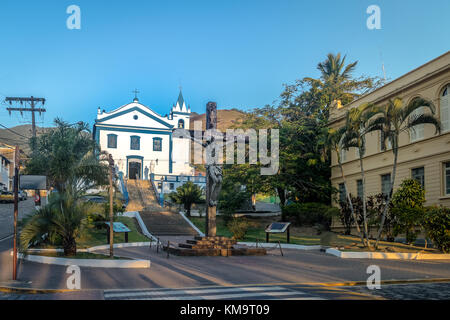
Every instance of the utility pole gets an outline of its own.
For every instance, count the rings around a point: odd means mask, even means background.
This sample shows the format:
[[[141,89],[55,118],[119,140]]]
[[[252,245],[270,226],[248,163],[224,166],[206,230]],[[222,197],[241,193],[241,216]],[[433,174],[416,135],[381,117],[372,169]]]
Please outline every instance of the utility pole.
[[[13,280],[17,280],[17,231],[18,209],[18,200],[19,178],[19,163],[20,159],[19,154],[19,146],[15,146],[15,158],[14,162],[15,164],[14,187],[14,229],[13,252]]]
[[[108,158],[109,166],[109,198],[110,196],[109,203],[109,214],[110,220],[109,233],[110,253],[110,257],[113,258],[114,257],[113,248],[113,237],[114,239],[113,221],[113,179],[114,161],[111,154],[110,153]]]
[[[32,137],[36,139],[36,129],[35,112],[39,112],[40,115],[47,110],[43,108],[37,108],[36,105],[37,103],[45,104],[45,98],[37,98],[32,96],[30,97],[6,97],[5,101],[12,105],[12,102],[19,102],[23,106],[24,104],[29,103],[30,107],[12,107],[7,108],[7,112],[8,110],[10,115],[12,111],[16,111],[20,112],[22,116],[24,112],[31,112],[32,118]],[[34,141],[33,144],[34,146]]]

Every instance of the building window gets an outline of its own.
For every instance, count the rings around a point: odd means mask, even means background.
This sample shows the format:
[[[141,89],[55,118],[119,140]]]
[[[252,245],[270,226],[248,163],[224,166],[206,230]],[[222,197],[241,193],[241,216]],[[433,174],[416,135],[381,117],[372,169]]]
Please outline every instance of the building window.
[[[381,176],[381,191],[383,195],[388,196],[390,192],[391,188],[391,174],[386,174]]]
[[[140,150],[140,137],[138,136],[131,136],[130,145],[130,149],[133,150]]]
[[[160,138],[153,138],[153,151],[162,151],[162,139]]]
[[[440,98],[440,119],[442,128],[442,132],[445,132],[450,131],[450,84],[448,84],[444,89],[442,94]]]
[[[357,181],[357,196],[361,199],[363,199],[363,183],[361,179],[360,179],[358,180]]]
[[[180,119],[178,122],[178,128],[183,129],[184,129],[185,125],[185,124],[184,120]]]
[[[170,190],[174,190],[174,183],[170,183],[169,186]]]
[[[424,189],[425,185],[425,180],[424,171],[424,167],[422,167],[418,168],[412,169],[411,174],[412,172],[412,179],[414,179],[418,181]]]
[[[162,182],[158,182],[158,189],[162,189]]]
[[[445,195],[450,195],[450,162],[447,162],[445,165]]]
[[[342,202],[346,202],[346,191],[344,183],[340,183],[342,184],[339,184],[339,201]]]
[[[107,137],[107,147],[110,148],[117,148],[117,135],[113,134],[108,134]]]
[[[420,140],[424,138],[424,124],[420,124],[415,126],[410,129],[410,142],[414,142]],[[413,111],[410,116],[410,120],[413,120],[423,114],[425,110],[423,109],[425,108],[421,107]]]

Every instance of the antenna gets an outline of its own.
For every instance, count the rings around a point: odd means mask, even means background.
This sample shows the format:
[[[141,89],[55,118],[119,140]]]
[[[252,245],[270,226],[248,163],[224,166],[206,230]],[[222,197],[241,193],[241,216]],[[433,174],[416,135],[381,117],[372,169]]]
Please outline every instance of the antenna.
[[[385,68],[383,59],[381,49],[380,51],[380,57],[382,64],[382,68],[385,84],[387,81],[387,80]]]

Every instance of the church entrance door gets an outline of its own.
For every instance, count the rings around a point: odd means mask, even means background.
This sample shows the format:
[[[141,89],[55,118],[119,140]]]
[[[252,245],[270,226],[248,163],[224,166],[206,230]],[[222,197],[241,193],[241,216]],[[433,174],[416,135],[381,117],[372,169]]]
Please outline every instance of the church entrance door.
[[[139,162],[129,162],[129,179],[139,180],[141,179],[140,174],[141,176],[141,163]]]

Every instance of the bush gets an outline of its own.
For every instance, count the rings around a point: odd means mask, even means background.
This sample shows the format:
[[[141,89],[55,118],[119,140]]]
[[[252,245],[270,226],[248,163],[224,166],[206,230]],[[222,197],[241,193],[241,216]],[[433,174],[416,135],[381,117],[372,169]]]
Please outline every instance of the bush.
[[[440,250],[445,253],[450,253],[450,209],[441,207],[433,207],[429,208],[425,214],[424,221],[424,225],[427,235],[433,242],[436,247]]]
[[[322,226],[328,231],[331,225],[332,215],[335,211],[331,210],[331,207],[324,204],[318,203],[292,203],[282,207],[282,216],[283,220],[287,220],[291,221],[294,225],[299,226],[313,226],[318,224]]]
[[[414,208],[419,207],[423,207],[425,201],[425,191],[417,180],[413,179],[405,179],[401,184],[398,190],[394,194],[392,198],[392,203],[394,207],[397,206],[407,207]]]
[[[425,202],[425,191],[416,179],[406,179],[401,184],[398,190],[394,194],[392,200],[392,206],[391,210],[393,221],[393,225],[394,235],[396,236],[402,233],[406,234],[406,242],[410,244],[414,243],[423,225],[423,220],[425,212],[423,205]]]
[[[243,239],[245,236],[249,227],[249,224],[245,218],[234,218],[227,224],[228,228],[233,235],[233,238],[237,240],[239,239]]]

